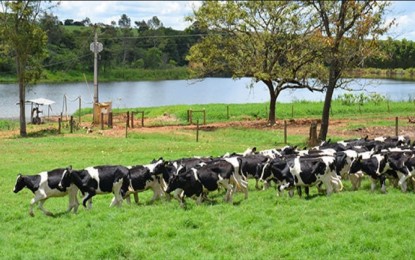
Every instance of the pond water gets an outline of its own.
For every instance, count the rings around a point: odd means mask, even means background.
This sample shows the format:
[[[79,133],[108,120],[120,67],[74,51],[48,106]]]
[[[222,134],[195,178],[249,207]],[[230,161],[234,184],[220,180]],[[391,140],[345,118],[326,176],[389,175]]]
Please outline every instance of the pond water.
[[[222,103],[226,104],[245,103],[262,103],[270,101],[268,90],[262,82],[255,83],[253,88],[249,88],[251,78],[244,78],[237,80],[226,78],[208,78],[201,81],[189,80],[175,80],[99,83],[99,102],[112,101],[113,108],[134,108],[184,104],[188,105],[197,104]],[[88,84],[84,83],[38,84],[27,88],[26,99],[45,98],[57,102],[51,106],[50,115],[68,114],[74,113],[79,107],[78,97],[81,97],[81,107],[92,107],[93,93],[93,83]],[[354,89],[365,87],[365,93],[378,93],[394,101],[413,99],[415,95],[415,81],[408,81],[385,79],[360,79],[350,82],[348,87]],[[16,84],[0,84],[0,118],[18,118],[19,114],[18,97],[18,88]],[[318,101],[324,100],[324,93],[315,92],[302,89],[282,92],[277,102],[288,102],[301,100]],[[338,88],[334,93],[335,98],[346,91]],[[30,105],[27,105],[26,115],[30,117]],[[48,108],[43,108],[45,116]]]

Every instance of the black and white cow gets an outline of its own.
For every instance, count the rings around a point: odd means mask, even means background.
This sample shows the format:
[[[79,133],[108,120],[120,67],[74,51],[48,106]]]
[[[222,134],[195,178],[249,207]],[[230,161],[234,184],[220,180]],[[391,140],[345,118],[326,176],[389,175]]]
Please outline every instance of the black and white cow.
[[[268,161],[270,159],[266,156],[261,154],[254,154],[256,155],[251,155],[243,157],[238,157],[238,159],[240,166],[240,171],[245,180],[249,178],[255,178],[256,183],[255,184],[255,188],[259,190],[260,189],[258,183],[259,177],[257,174],[258,169],[259,165],[260,165]]]
[[[161,159],[154,163],[146,165],[139,165],[127,167],[129,169],[128,178],[129,183],[127,191],[123,190],[122,189],[121,193],[125,194],[124,197],[130,205],[130,194],[134,194],[134,199],[137,204],[139,203],[138,193],[150,189],[153,191],[153,196],[150,202],[152,203],[157,199],[164,195],[163,183],[163,175],[165,172],[165,162]],[[127,186],[123,185],[123,189]]]
[[[116,205],[121,206],[124,194],[120,191],[128,191],[128,175],[129,171],[126,167],[118,165],[115,166],[107,165],[105,166],[101,166],[89,167],[82,170],[69,170],[64,173],[60,181],[59,186],[61,189],[66,188],[73,184],[77,186],[81,192],[85,195],[82,201],[83,206],[87,207],[86,203],[88,202],[88,208],[92,208],[92,197],[98,194],[102,194],[113,193],[114,195],[110,205],[111,207]]]
[[[331,156],[325,156],[314,158],[304,158],[298,156],[294,158],[287,161],[290,171],[294,178],[294,182],[295,186],[300,187],[307,187],[314,186],[322,182],[326,188],[326,192],[329,196],[333,191],[340,191],[344,188],[340,177],[336,174],[335,167],[335,157]]]
[[[256,168],[261,172],[257,172],[257,177],[259,174],[259,180],[265,182],[263,183],[268,183],[272,181],[276,182],[278,186],[277,189],[280,196],[284,190],[294,187],[294,178],[290,171],[286,160],[282,158],[276,158],[266,162],[263,167]],[[292,191],[294,190],[290,189],[290,196],[294,196]]]
[[[224,200],[232,204],[232,198],[233,188],[231,184],[231,178],[234,172],[232,164],[224,160],[219,160],[214,162],[209,163],[198,168],[192,168],[173,176],[169,181],[166,192],[170,193],[177,189],[181,189],[183,192],[183,196],[180,196],[180,205],[184,207],[185,203],[184,197],[197,196],[197,203],[200,204],[207,196],[208,192],[217,190],[220,185],[227,190]]]
[[[79,204],[77,197],[78,188],[74,185],[68,185],[65,189],[61,189],[58,187],[63,175],[71,168],[60,168],[49,171],[45,171],[40,173],[36,175],[26,175],[18,174],[15,186],[13,192],[17,193],[21,190],[26,187],[32,191],[35,196],[30,202],[29,215],[34,216],[33,208],[35,204],[39,203],[39,208],[45,215],[52,216],[53,214],[45,209],[44,209],[43,205],[48,198],[55,197],[61,197],[69,194],[69,205],[67,211],[69,213],[72,209],[76,214]]]
[[[371,185],[371,189],[373,192],[376,186],[376,181],[379,180],[381,187],[381,191],[386,194],[386,172],[392,169],[389,164],[387,159],[387,155],[374,154],[369,158],[363,159],[360,154],[351,164],[350,169],[350,174],[353,174],[359,171],[361,171],[370,176],[372,182]]]

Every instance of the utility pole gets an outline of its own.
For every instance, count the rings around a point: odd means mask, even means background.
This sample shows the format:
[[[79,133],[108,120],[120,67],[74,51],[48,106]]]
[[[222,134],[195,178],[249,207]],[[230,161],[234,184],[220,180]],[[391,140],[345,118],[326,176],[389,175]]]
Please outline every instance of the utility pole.
[[[92,44],[91,42],[90,49],[93,53],[94,51],[94,104],[98,103],[99,102],[98,95],[98,53],[102,51],[103,49],[103,44],[99,42],[98,43],[97,30],[95,26],[95,30],[94,41]]]
[[[103,44],[99,42],[98,43],[97,28],[95,25],[94,32],[94,40],[95,41],[90,44],[90,49],[94,54],[94,88],[93,113],[93,122],[97,122],[99,117],[97,114],[97,110],[99,105],[98,92],[98,53],[102,51],[103,49]]]

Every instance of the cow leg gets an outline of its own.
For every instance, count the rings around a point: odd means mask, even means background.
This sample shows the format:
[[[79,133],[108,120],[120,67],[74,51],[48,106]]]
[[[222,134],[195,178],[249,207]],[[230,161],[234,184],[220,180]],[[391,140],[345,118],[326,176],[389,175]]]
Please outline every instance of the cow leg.
[[[39,201],[39,206],[38,206],[41,211],[46,215],[49,216],[53,216],[53,213],[50,212],[46,210],[43,206],[43,205],[47,199],[43,199]]]
[[[386,193],[387,192],[386,189],[386,176],[382,175],[380,177],[381,191],[382,193]]]
[[[350,174],[349,178],[352,185],[352,189],[356,191],[357,189],[358,191],[358,176],[355,174]]]
[[[74,212],[74,213],[78,213],[77,212],[79,205],[79,203],[77,197],[78,190],[77,188],[73,188],[73,189],[68,190],[69,202],[69,206],[67,212],[70,212],[73,208]]]
[[[200,205],[202,203],[203,199],[203,192],[198,196],[196,201],[197,205]]]
[[[139,204],[139,199],[138,192],[134,192],[133,195],[134,193],[134,200],[136,204]]]
[[[229,181],[227,182],[224,180],[220,182],[220,186],[221,184],[225,189],[226,187],[226,193],[224,199],[224,201],[228,202],[232,204],[233,197],[232,199],[232,197],[234,188],[233,190],[233,188]],[[247,199],[247,192],[245,195]]]
[[[302,187],[301,186],[297,186],[297,192],[300,198],[302,197]]]
[[[86,191],[84,198],[82,199],[82,203],[85,208],[91,209],[92,207],[92,197],[95,196],[96,192],[94,189],[90,189],[87,193]],[[86,203],[88,202],[88,208],[86,204]]]
[[[259,181],[256,177],[255,182],[255,186],[256,190],[260,190],[259,183]]]
[[[371,177],[370,180],[371,178],[371,191],[373,192],[375,190],[376,186],[376,179],[375,179]]]
[[[264,181],[263,186],[263,190],[267,190],[270,186],[270,183],[268,181]]]
[[[114,183],[113,184],[113,192],[114,196],[111,202],[110,207],[117,206],[121,206],[122,202],[121,188],[123,183],[123,181],[121,178],[120,180]]]

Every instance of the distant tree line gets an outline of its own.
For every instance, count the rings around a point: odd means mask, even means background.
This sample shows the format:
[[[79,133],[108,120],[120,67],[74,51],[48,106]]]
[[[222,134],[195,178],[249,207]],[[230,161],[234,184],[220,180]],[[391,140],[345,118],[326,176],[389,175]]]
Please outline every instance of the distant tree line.
[[[131,22],[130,18],[124,13],[117,22],[93,24],[88,17],[78,22],[70,18],[60,22],[57,16],[45,12],[39,19],[39,25],[48,35],[47,50],[48,56],[43,63],[44,68],[51,71],[92,71],[93,67],[92,59],[93,55],[88,46],[92,43],[95,27],[98,31],[98,41],[103,43],[104,48],[100,55],[100,70],[104,72],[116,68],[164,69],[179,66],[187,66],[186,56],[191,46],[200,40],[206,32],[198,28],[197,22],[182,31],[164,27],[163,23],[155,16],[151,19]],[[415,68],[415,42],[408,40],[394,40],[389,38],[378,42],[381,49],[385,51],[383,56],[368,59],[362,66],[366,67],[387,69],[400,68]],[[0,68],[1,74],[15,74],[16,69],[14,59],[6,57],[0,57]],[[221,72],[222,76],[228,74]]]
[[[67,19],[63,22],[59,20],[57,16],[45,12],[38,20],[39,25],[47,34],[47,50],[48,56],[43,62],[43,68],[52,71],[91,71],[93,67],[92,59],[93,55],[89,47],[93,40],[95,29],[98,34],[98,41],[102,43],[104,48],[99,57],[100,70],[104,72],[113,68],[163,69],[187,65],[186,56],[191,46],[199,40],[202,34],[195,26],[191,26],[182,31],[164,27],[163,23],[155,16],[147,21],[143,20],[132,23],[127,15],[123,14],[117,22],[113,21],[109,24],[92,24],[89,18],[79,21]],[[14,59],[3,56],[0,60],[0,71],[4,74],[15,74],[16,70]]]

